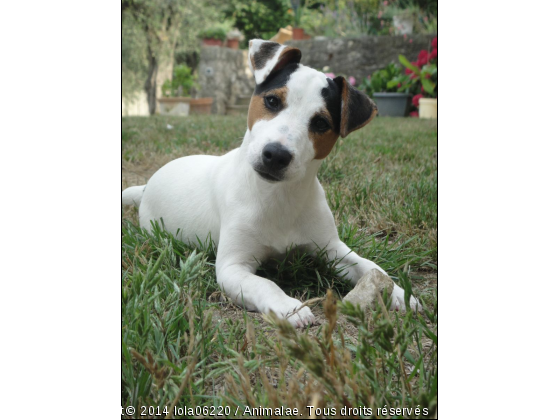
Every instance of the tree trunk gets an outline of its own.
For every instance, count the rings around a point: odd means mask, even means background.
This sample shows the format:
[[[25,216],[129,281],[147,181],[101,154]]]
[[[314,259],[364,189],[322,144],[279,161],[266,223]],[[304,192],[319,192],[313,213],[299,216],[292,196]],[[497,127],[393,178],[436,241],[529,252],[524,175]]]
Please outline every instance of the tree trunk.
[[[157,84],[158,66],[158,62],[156,56],[152,52],[152,50],[148,43],[148,53],[149,59],[148,76],[146,80],[144,88],[146,92],[149,108],[149,114],[154,115],[156,111],[157,103]]]

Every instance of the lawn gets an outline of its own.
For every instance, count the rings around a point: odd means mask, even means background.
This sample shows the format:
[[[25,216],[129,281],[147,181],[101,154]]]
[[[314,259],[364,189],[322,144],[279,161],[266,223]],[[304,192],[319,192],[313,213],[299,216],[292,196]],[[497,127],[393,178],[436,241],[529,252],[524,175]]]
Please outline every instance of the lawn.
[[[437,127],[433,120],[379,118],[347,138],[341,139],[318,173],[342,238],[358,254],[379,264],[408,292],[421,299],[426,311],[422,314],[387,312],[383,305],[363,311],[338,301],[352,288],[336,276],[336,267],[325,261],[298,252],[291,260],[266,262],[259,274],[276,281],[288,294],[303,300],[313,299],[310,307],[321,324],[305,330],[294,330],[285,322],[245,311],[232,304],[218,289],[214,275],[215,249],[211,242],[193,250],[158,228],[152,236],[138,227],[135,209],[123,208],[122,245],[122,407],[133,406],[136,414],[122,417],[140,419],[144,405],[146,418],[164,418],[167,412],[175,418],[209,417],[244,418],[270,417],[263,410],[249,413],[245,409],[285,407],[278,417],[288,417],[286,409],[299,409],[294,418],[340,417],[344,408],[360,418],[434,418],[437,404]],[[194,154],[222,155],[240,144],[246,128],[246,117],[182,117],[122,118],[122,187],[144,184],[157,169],[177,157]],[[209,407],[207,412],[188,412],[197,407]],[[311,405],[322,412],[309,412]]]

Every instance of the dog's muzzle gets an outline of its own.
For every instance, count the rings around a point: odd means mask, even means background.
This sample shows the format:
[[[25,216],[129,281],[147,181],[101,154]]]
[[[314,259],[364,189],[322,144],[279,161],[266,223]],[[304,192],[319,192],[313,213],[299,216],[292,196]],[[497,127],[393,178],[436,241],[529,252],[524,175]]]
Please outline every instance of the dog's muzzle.
[[[255,171],[264,179],[273,182],[282,180],[286,169],[289,165],[293,157],[292,155],[284,146],[277,142],[267,144],[263,149],[261,159],[262,157],[262,163],[260,163],[254,167]]]

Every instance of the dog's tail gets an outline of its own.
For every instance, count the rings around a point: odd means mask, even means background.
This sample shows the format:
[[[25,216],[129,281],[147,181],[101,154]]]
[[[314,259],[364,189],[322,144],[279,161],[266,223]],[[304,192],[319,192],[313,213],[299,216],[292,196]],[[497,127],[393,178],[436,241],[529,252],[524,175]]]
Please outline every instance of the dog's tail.
[[[145,185],[141,186],[136,186],[125,189],[122,193],[122,205],[134,205],[139,208],[141,202],[145,187]]]

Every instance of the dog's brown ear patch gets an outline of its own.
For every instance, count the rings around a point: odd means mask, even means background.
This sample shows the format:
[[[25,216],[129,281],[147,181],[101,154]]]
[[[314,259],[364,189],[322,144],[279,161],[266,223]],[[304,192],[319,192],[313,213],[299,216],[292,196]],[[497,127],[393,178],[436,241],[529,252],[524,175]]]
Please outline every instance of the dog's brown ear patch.
[[[273,42],[254,39],[249,42],[249,55],[248,60],[249,66],[255,78],[257,85],[263,83],[270,74],[280,70],[290,63],[299,63],[301,59],[301,51],[297,48],[285,46]]]
[[[373,101],[366,95],[362,92],[356,89],[345,80],[342,76],[338,76],[334,80],[341,92],[341,108],[340,135],[343,139],[352,132],[368,124],[377,114],[377,107]]]

